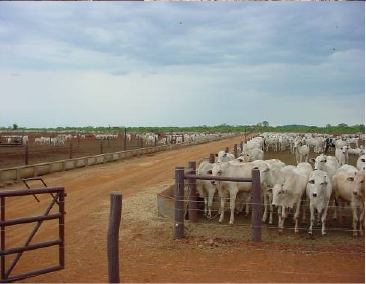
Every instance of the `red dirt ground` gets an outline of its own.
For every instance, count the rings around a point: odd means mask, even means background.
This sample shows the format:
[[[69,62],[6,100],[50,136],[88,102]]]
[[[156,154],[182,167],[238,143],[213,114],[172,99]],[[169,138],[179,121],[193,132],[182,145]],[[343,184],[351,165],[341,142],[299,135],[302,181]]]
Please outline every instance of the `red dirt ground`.
[[[345,240],[342,244],[311,245],[307,244],[266,241],[258,244],[243,240],[230,240],[218,238],[214,235],[210,237],[190,236],[183,240],[176,241],[172,240],[172,225],[169,220],[158,218],[156,213],[156,193],[173,182],[174,168],[179,165],[187,165],[189,160],[198,160],[206,157],[210,154],[238,142],[243,139],[238,137],[219,141],[122,161],[64,172],[51,174],[44,177],[49,186],[64,186],[67,192],[66,203],[66,268],[61,271],[47,274],[24,280],[26,282],[108,282],[106,247],[107,223],[109,215],[109,192],[122,191],[124,199],[120,235],[120,270],[122,282],[348,282],[364,282],[364,239],[352,240],[351,233],[344,236]],[[15,272],[23,272],[57,263],[57,249],[44,249],[25,253],[17,267]],[[21,199],[7,201],[7,218],[34,215],[44,210],[50,200],[45,196],[41,196],[41,203],[37,204],[31,196]],[[6,247],[22,245],[32,226],[16,226],[7,233]],[[36,240],[52,240],[58,236],[56,223],[49,222],[37,235]],[[7,189],[23,188],[22,184],[16,184]]]

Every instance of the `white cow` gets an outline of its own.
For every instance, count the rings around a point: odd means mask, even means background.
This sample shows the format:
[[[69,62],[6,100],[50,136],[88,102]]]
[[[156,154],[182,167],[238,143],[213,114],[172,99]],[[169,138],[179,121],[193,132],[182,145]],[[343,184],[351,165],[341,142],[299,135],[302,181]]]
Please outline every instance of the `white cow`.
[[[197,180],[196,187],[199,194],[201,198],[204,198],[204,205],[205,203],[204,214],[209,218],[211,218],[211,214],[213,199],[216,191],[216,187],[214,183],[212,181],[208,180]],[[201,162],[197,169],[197,174],[200,175],[212,175],[212,172],[213,164],[208,162],[209,161],[205,161]]]
[[[235,156],[233,154],[225,152],[226,151],[219,151],[217,155],[216,154],[217,158],[217,162],[221,163],[222,162],[227,162],[235,159]]]
[[[241,153],[241,154],[238,158],[238,159],[242,159],[245,162],[249,162],[257,160],[263,160],[264,156],[264,154],[263,150],[256,148],[248,150],[247,150]]]
[[[321,228],[322,235],[326,235],[325,228],[325,224],[327,213],[328,206],[332,192],[332,187],[331,182],[327,173],[327,172],[320,170],[315,170],[310,173],[306,189],[307,196],[310,201],[309,207],[311,216],[310,217],[310,225],[308,233],[312,234],[313,227],[315,216],[315,209],[318,214],[318,219],[321,219],[322,225],[322,230]]]
[[[294,217],[295,225],[295,233],[299,232],[298,231],[298,218],[300,213],[300,209],[301,201],[305,191],[308,180],[309,175],[312,170],[312,166],[308,163],[299,163],[297,167],[293,166],[286,166],[281,169],[283,176],[283,180],[281,184],[275,184],[273,188],[273,199],[272,204],[279,207],[278,213],[279,219],[278,223],[280,232],[284,227],[284,222],[287,215],[286,209],[291,209],[296,205]]]
[[[302,142],[295,141],[294,144],[294,148],[295,156],[297,164],[302,162],[306,162],[308,160],[309,152],[310,151],[309,146],[305,145],[302,145]]]
[[[273,187],[275,184],[279,184],[282,182],[282,178],[281,169],[287,165],[281,161],[277,159],[272,159],[270,160],[266,160],[267,164],[269,164],[270,168],[270,170],[267,183],[264,185],[262,193],[263,193],[264,209],[262,220],[264,222],[266,222],[268,215],[268,208],[269,210],[269,219],[268,223],[271,224],[273,223],[273,209],[272,200],[273,198],[272,193]]]
[[[215,163],[212,170],[213,176],[237,177],[244,178],[252,178],[252,169],[256,167],[260,170],[260,178],[262,183],[266,179],[266,175],[269,171],[269,166],[263,161],[258,161],[262,164],[252,162],[248,163],[242,163],[236,160],[223,163]],[[220,213],[220,217],[219,221],[220,223],[224,220],[225,202],[226,197],[229,193],[230,201],[230,210],[231,212],[229,224],[234,224],[234,214],[236,198],[239,191],[241,192],[250,193],[252,187],[252,183],[248,182],[236,182],[218,181],[217,184],[218,192],[221,200]]]
[[[335,156],[338,161],[340,165],[341,166],[347,163],[348,163],[348,146],[343,146],[339,148],[336,148],[335,152]]]
[[[348,165],[344,165],[338,169],[333,179],[333,185],[335,194],[337,199],[339,203],[349,203],[351,206],[353,214],[353,235],[357,237],[357,225],[359,221],[359,227],[358,232],[363,236],[364,208],[364,195],[365,187],[364,182],[365,176],[365,172],[357,170],[355,167]],[[340,218],[342,218],[342,211],[340,214]]]
[[[358,158],[356,166],[358,170],[362,170],[365,171],[365,155],[363,155]]]

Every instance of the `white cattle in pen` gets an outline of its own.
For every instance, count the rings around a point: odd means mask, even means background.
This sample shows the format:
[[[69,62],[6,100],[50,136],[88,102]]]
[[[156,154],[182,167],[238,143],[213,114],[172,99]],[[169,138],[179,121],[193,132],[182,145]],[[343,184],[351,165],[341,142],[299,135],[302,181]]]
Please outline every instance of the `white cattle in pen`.
[[[323,154],[322,154],[313,159],[310,160],[314,162],[314,169],[317,170],[321,170],[327,172],[329,179],[332,180],[332,178],[335,174],[337,170],[340,166],[338,160],[333,156],[327,156]]]
[[[232,161],[221,163],[215,163],[212,171],[214,176],[234,177],[245,178],[252,178],[252,168],[258,167],[260,174],[261,183],[266,179],[269,168],[264,161],[259,165],[252,162],[248,163],[241,163],[235,160],[236,161]],[[239,192],[243,192],[249,194],[252,188],[252,183],[248,182],[238,182],[218,181],[216,183],[221,202],[220,203],[220,217],[219,222],[223,222],[224,217],[225,205],[225,199],[228,194],[230,198],[230,210],[231,214],[229,223],[232,224],[234,223],[234,214],[236,198]]]
[[[26,136],[23,136],[22,139],[22,144],[24,145],[28,144],[29,140],[29,138],[26,134]]]
[[[284,222],[287,215],[287,210],[296,207],[294,216],[295,226],[295,233],[299,232],[298,231],[298,217],[299,219],[301,201],[305,191],[308,180],[309,175],[312,170],[312,166],[308,163],[300,163],[296,166],[286,166],[281,169],[281,172],[283,176],[283,180],[281,184],[275,184],[273,188],[273,197],[272,204],[278,207],[278,214],[279,218],[278,225],[281,232],[284,227]]]
[[[343,214],[342,205],[350,204],[352,210],[353,216],[353,235],[357,236],[358,231],[360,235],[363,235],[364,223],[364,196],[365,186],[364,182],[365,176],[365,172],[357,170],[358,169],[354,167],[349,165],[344,165],[340,168],[339,168],[333,178],[333,188],[336,198],[338,202],[338,206],[340,210],[340,218],[342,221]],[[359,224],[358,230],[357,228],[358,222]]]
[[[307,145],[302,145],[302,142],[299,142],[295,140],[294,149],[296,161],[297,163],[306,162],[308,159],[310,149],[309,148]]]
[[[268,137],[265,141],[265,151],[269,151],[271,149],[276,152],[277,150],[278,152],[278,138],[274,136],[270,136],[272,137]]]
[[[349,158],[348,153],[348,146],[343,146],[339,148],[336,148],[335,152],[335,156],[341,166],[348,163]]]
[[[364,148],[349,148],[348,150],[348,154],[351,155],[358,155],[360,156],[365,154],[365,152]]]
[[[365,171],[365,155],[363,155],[359,157],[357,161],[356,167],[358,170],[362,170]]]
[[[197,180],[196,185],[197,191],[202,199],[203,197],[204,199],[204,214],[209,218],[211,218],[212,207],[213,201],[214,196],[217,189],[216,188],[215,183],[210,180]],[[208,162],[209,161],[204,161],[199,164],[199,165],[197,169],[197,174],[200,175],[212,175],[213,164]]]
[[[318,219],[321,219],[322,227],[321,229],[322,235],[326,235],[325,228],[325,223],[327,214],[328,206],[332,192],[332,185],[327,172],[320,170],[315,170],[310,173],[307,184],[306,191],[307,196],[310,201],[309,205],[310,211],[310,224],[308,233],[312,234],[313,227],[315,218],[315,210],[318,214]]]
[[[264,156],[264,154],[263,150],[256,148],[248,150],[247,150],[241,153],[241,155],[237,158],[240,159],[240,158],[245,162],[249,162],[257,160],[263,160]]]
[[[270,165],[270,170],[268,178],[265,184],[264,185],[262,193],[263,193],[264,209],[262,220],[264,222],[266,222],[269,213],[269,219],[268,223],[271,224],[273,223],[273,215],[272,194],[273,186],[276,184],[281,184],[282,182],[282,178],[281,169],[287,165],[281,161],[277,159],[271,159],[269,160],[265,160],[266,163]]]
[[[234,155],[230,153],[226,153],[225,151],[219,151],[217,155],[216,154],[217,158],[217,162],[227,162],[235,159],[235,156]]]

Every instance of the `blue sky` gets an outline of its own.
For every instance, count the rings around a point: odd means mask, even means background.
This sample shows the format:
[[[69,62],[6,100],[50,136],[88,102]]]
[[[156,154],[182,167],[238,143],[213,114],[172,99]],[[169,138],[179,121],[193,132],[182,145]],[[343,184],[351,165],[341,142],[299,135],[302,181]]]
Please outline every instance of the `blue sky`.
[[[292,124],[324,125],[341,123],[356,124],[365,122],[365,7],[363,2],[303,3],[270,2],[172,3],[70,2],[2,2],[0,8],[0,127],[16,123],[21,126],[40,127],[101,125],[126,126],[175,126],[231,124],[253,124],[267,119],[271,125]]]

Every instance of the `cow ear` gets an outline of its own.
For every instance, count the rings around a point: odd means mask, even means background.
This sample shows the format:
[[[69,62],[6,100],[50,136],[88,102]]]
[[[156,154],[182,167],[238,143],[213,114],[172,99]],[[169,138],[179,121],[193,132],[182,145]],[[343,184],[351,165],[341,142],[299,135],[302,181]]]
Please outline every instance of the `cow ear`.
[[[207,174],[212,174],[212,170],[208,170],[210,171],[207,171]]]
[[[272,188],[267,188],[268,193],[269,192],[272,192]]]
[[[218,157],[218,154],[216,152],[215,156]]]
[[[309,182],[307,183],[314,184],[315,184],[315,180],[309,180]]]
[[[347,181],[354,181],[354,177],[349,177],[348,176]]]
[[[254,167],[253,169],[260,169],[258,167]]]
[[[312,158],[308,160],[310,163],[315,163],[315,159],[313,158]]]
[[[244,160],[240,158],[238,160],[239,162],[243,162]]]

